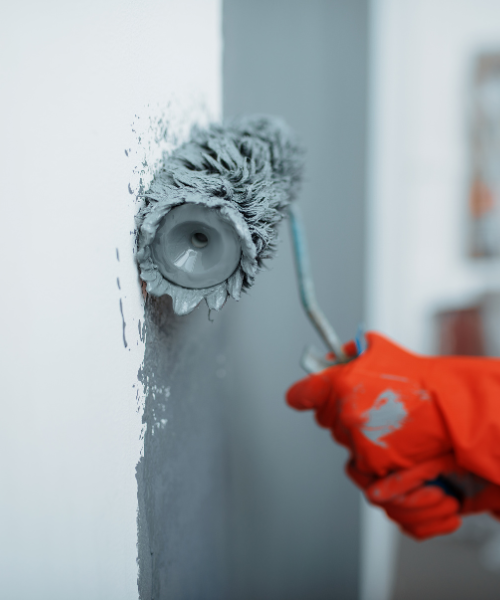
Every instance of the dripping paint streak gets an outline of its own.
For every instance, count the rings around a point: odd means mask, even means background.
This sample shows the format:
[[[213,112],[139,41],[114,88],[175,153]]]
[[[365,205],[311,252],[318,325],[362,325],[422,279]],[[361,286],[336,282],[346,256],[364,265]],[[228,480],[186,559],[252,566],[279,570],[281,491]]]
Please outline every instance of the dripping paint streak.
[[[125,333],[126,323],[124,318],[123,309],[122,299],[120,297],[120,311],[122,319],[122,326],[123,340],[124,346],[126,349],[128,345],[126,339]]]

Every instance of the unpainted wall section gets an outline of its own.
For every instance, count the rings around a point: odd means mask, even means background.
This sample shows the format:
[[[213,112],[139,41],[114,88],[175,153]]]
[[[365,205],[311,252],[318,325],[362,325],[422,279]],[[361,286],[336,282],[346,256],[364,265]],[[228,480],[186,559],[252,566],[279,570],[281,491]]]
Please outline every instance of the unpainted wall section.
[[[0,503],[0,596],[12,600],[137,600],[137,495],[136,466],[141,454],[142,399],[137,374],[145,352],[142,341],[143,303],[134,252],[134,217],[139,205],[136,194],[150,175],[157,143],[151,125],[162,115],[180,132],[197,115],[219,117],[221,84],[220,3],[216,0],[91,0],[81,2],[22,0],[1,5],[0,25],[1,143],[0,151],[3,233],[0,240],[3,289],[0,301],[2,390],[2,418],[0,424],[0,470],[3,476]],[[173,416],[162,433],[176,431]],[[213,485],[205,479],[199,485]]]

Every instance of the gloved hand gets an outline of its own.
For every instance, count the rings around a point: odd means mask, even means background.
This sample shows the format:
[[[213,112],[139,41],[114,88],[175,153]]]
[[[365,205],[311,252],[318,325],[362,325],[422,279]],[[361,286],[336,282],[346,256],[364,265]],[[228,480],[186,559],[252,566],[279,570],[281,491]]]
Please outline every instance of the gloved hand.
[[[332,430],[335,439],[350,449],[351,455],[348,472],[367,493],[370,498],[378,503],[367,488],[379,479],[399,471],[408,471],[411,480],[413,469],[451,453],[455,456],[457,469],[475,474],[490,482],[500,484],[500,360],[494,359],[455,357],[424,357],[409,353],[378,334],[369,333],[367,352],[348,364],[331,367],[292,386],[287,395],[287,402],[296,409],[314,409],[319,424]],[[429,490],[423,482],[385,501],[386,511],[403,525],[403,513],[409,506],[419,506],[418,515],[424,515],[423,510],[439,504],[443,514],[454,514],[453,527],[457,527],[457,503],[437,488]],[[489,502],[476,504],[482,510],[500,509],[496,492]],[[427,532],[416,527],[416,538]],[[427,524],[433,519],[427,518],[422,521]],[[440,516],[442,524],[446,517]]]
[[[414,467],[394,473],[384,478],[360,481],[360,474],[348,467],[351,477],[359,482],[363,488],[368,499],[385,510],[389,517],[398,522],[403,530],[419,540],[452,532],[462,523],[459,515],[467,515],[489,510],[496,517],[500,517],[500,487],[459,467],[452,453],[420,464]]]

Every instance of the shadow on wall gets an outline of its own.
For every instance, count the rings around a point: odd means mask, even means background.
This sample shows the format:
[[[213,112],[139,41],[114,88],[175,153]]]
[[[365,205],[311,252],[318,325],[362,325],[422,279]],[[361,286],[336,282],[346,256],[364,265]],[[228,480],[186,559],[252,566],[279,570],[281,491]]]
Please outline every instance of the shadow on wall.
[[[238,306],[228,306],[228,346],[231,350],[230,386],[232,507],[232,597],[241,600],[260,598],[296,600],[353,599],[358,598],[359,540],[359,496],[343,472],[345,451],[332,442],[329,432],[319,429],[309,414],[299,414],[286,407],[283,395],[290,384],[304,376],[298,362],[306,344],[312,342],[324,350],[300,307],[287,223],[282,224],[278,254]],[[353,336],[363,315],[365,151],[367,64],[367,5],[366,1],[335,2],[292,0],[225,0],[224,5],[224,117],[256,113],[274,114],[283,117],[301,138],[307,152],[305,181],[300,198],[319,302],[344,341]]]

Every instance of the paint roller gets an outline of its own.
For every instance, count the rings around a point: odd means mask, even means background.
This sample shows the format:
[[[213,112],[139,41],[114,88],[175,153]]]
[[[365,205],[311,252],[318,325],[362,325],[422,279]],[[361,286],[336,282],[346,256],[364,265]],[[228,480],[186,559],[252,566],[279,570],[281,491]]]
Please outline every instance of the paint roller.
[[[175,314],[186,315],[205,300],[210,310],[220,310],[229,296],[238,301],[242,292],[250,288],[266,260],[272,257],[276,250],[279,223],[287,216],[290,222],[301,301],[306,313],[330,352],[336,356],[335,361],[327,359],[309,346],[300,361],[306,372],[317,372],[333,364],[347,361],[340,340],[317,303],[308,258],[306,240],[298,207],[295,202],[300,186],[303,167],[303,152],[294,134],[280,118],[259,115],[235,119],[224,125],[213,124],[206,128],[194,127],[189,140],[165,157],[162,165],[144,196],[144,204],[137,216],[137,258],[142,279],[146,284],[146,291],[153,296],[171,295]]]

